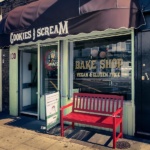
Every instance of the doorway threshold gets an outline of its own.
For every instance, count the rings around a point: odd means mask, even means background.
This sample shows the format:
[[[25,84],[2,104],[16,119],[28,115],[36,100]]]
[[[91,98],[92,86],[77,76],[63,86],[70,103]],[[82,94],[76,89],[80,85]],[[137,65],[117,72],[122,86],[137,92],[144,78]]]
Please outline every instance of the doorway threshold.
[[[150,140],[150,133],[148,132],[137,131],[135,134],[135,136],[143,139],[146,139]]]
[[[38,114],[33,112],[23,111],[21,111],[20,114],[22,114],[34,116],[38,116]]]
[[[146,135],[146,136],[150,136],[150,133],[146,132],[143,132],[137,131],[137,134]]]

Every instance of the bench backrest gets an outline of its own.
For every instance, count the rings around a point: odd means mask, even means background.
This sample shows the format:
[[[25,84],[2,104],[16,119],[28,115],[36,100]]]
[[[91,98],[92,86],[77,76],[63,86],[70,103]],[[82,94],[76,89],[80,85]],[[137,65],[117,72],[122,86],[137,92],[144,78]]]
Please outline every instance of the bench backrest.
[[[117,110],[118,108],[122,108],[123,106],[123,101],[124,97],[123,96],[115,95],[99,94],[82,93],[74,93],[73,98],[73,111],[80,111],[85,112],[98,113],[107,114],[111,114]]]

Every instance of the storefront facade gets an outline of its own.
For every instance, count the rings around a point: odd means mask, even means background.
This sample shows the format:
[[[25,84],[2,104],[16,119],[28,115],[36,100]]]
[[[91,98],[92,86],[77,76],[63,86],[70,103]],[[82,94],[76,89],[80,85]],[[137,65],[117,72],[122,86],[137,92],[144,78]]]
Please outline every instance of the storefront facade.
[[[136,131],[135,100],[135,77],[136,73],[135,66],[136,61],[135,60],[135,29],[141,26],[144,22],[142,16],[138,10],[134,1],[127,2],[118,1],[118,5],[117,9],[114,9],[116,1],[107,4],[103,9],[98,7],[102,6],[102,1],[95,10],[90,9],[94,6],[94,0],[89,3],[83,0],[80,9],[81,16],[80,14],[77,18],[77,11],[71,12],[68,20],[67,14],[59,15],[63,18],[56,18],[52,24],[47,23],[45,13],[48,14],[54,9],[55,4],[47,3],[50,5],[46,12],[40,12],[43,19],[37,17],[29,26],[23,20],[20,24],[16,24],[10,20],[14,17],[18,18],[17,14],[22,8],[18,9],[7,18],[10,22],[5,22],[5,18],[2,22],[6,23],[3,29],[4,34],[9,33],[5,40],[2,39],[2,46],[7,46],[6,39],[10,40],[9,41],[10,64],[9,69],[9,84],[10,88],[9,105],[10,114],[16,116],[23,114],[37,116],[37,119],[45,120],[45,95],[48,93],[52,93],[59,92],[59,107],[71,102],[72,96],[74,92],[97,93],[124,95],[124,112],[123,116],[124,120],[124,134],[130,135],[134,135]],[[120,22],[121,17],[121,13],[125,14],[124,21]],[[137,16],[139,16],[141,15],[140,22],[137,21]],[[23,27],[23,30],[19,29],[23,26],[28,26],[27,30]],[[32,6],[40,5],[36,1]],[[114,21],[110,20],[114,14],[115,18]],[[129,9],[120,9],[125,6]],[[131,13],[130,19],[126,16]],[[74,6],[79,6],[77,1]],[[72,6],[68,4],[67,9]],[[109,11],[102,11],[107,8]],[[16,25],[19,31],[16,31]],[[119,14],[116,17],[115,14]],[[62,10],[67,7],[65,6]],[[133,15],[131,12],[132,9]]]
[[[70,102],[74,92],[100,93],[124,95],[125,99],[124,106],[124,134],[134,135],[135,129],[135,124],[134,87],[134,29],[122,29],[118,30],[112,30],[87,34],[82,34],[79,36],[73,36],[73,38],[68,37],[52,41],[52,39],[48,39],[44,41],[30,44],[21,44],[10,47],[10,56],[12,56],[10,60],[10,114],[16,116],[23,114],[35,115],[39,119],[45,120],[45,93],[60,91],[60,95],[59,104],[62,106]],[[47,60],[52,59],[49,57],[54,57],[54,62],[48,64]],[[35,107],[37,108],[35,112]]]

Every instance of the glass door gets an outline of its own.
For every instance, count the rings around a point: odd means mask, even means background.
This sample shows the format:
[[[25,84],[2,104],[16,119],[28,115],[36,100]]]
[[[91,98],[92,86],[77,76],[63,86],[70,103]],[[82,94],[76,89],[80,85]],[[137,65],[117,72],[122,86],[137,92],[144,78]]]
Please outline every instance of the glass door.
[[[60,122],[60,107],[59,88],[59,49],[57,43],[53,43],[53,45],[41,45],[41,53],[42,59],[40,60],[43,60],[41,66],[41,73],[42,77],[41,82],[41,95],[44,95],[45,99],[46,118],[46,129],[47,131],[56,125]]]

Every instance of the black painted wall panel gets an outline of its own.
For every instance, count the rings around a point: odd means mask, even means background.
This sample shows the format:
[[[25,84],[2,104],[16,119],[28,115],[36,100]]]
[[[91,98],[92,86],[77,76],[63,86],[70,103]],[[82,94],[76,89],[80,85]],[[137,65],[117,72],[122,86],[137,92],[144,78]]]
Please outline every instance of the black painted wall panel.
[[[9,112],[9,50],[7,49],[3,49],[2,54],[2,111],[5,112]]]

